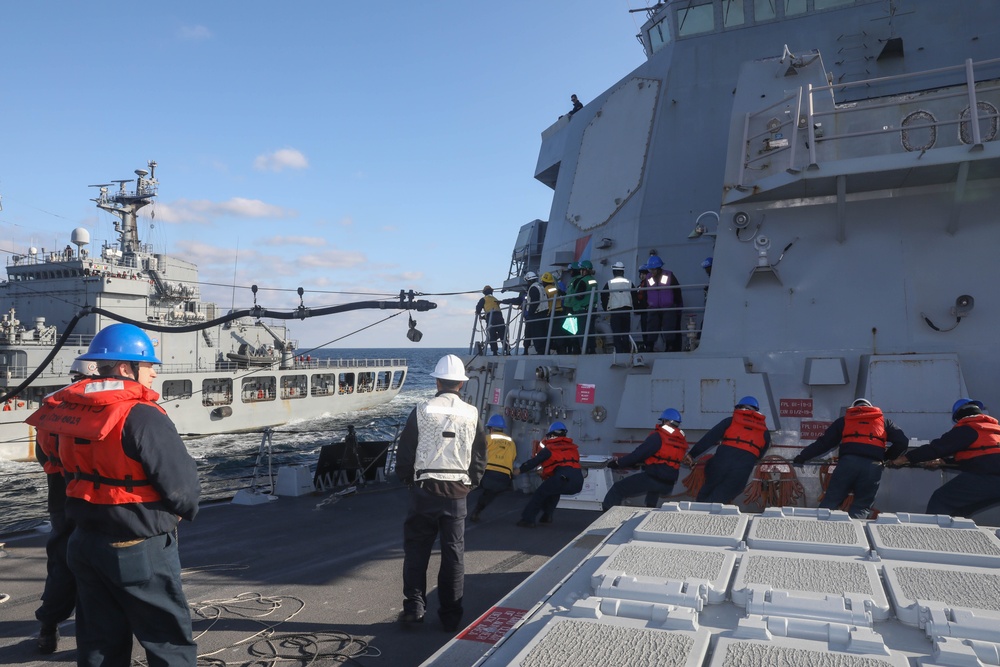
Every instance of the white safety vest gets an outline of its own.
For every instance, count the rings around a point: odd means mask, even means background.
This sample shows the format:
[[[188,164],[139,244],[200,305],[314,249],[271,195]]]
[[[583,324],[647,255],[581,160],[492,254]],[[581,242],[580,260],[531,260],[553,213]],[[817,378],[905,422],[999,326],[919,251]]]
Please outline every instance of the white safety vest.
[[[430,479],[446,481],[459,481],[467,485],[472,485],[468,473],[471,463],[473,443],[477,434],[478,412],[475,407],[464,402],[454,393],[443,393],[416,407],[418,438],[416,451],[414,480],[418,482]]]
[[[539,281],[531,284],[528,289],[528,305],[534,303],[534,308],[530,312],[533,314],[547,313],[548,309],[548,297],[544,287]],[[532,290],[535,290],[534,295],[532,295]]]
[[[629,279],[622,276],[616,276],[609,280],[607,285],[609,291],[607,311],[615,310],[632,307],[632,294],[631,296],[632,285]]]

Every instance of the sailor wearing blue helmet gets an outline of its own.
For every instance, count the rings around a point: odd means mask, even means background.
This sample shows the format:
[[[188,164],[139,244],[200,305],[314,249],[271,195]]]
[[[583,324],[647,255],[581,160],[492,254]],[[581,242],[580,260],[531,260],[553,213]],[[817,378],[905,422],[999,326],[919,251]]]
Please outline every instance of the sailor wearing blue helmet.
[[[647,507],[657,507],[660,495],[670,495],[677,480],[680,466],[689,447],[685,435],[680,428],[681,414],[676,409],[668,408],[662,412],[654,429],[638,447],[629,454],[609,461],[607,465],[610,469],[628,468],[637,465],[642,465],[642,471],[622,478],[610,488],[602,502],[602,507],[605,511],[614,506],[621,505],[624,499],[645,494]]]
[[[537,454],[520,466],[520,472],[525,473],[541,466],[541,476],[544,481],[535,491],[527,504],[517,525],[521,527],[534,527],[540,512],[542,524],[552,523],[555,510],[561,495],[575,495],[583,489],[583,479],[578,446],[567,436],[568,430],[563,422],[555,421],[550,426]]]
[[[114,324],[98,332],[80,360],[96,362],[100,377],[87,377],[53,394],[27,421],[41,431],[53,432],[59,439],[58,452],[64,469],[73,471],[66,484],[66,517],[77,524],[67,544],[67,561],[77,580],[76,634],[79,664],[104,664],[129,660],[134,635],[145,648],[147,664],[195,665],[198,648],[192,637],[191,615],[182,588],[176,528],[180,519],[192,520],[197,513],[201,488],[196,465],[168,416],[158,404],[159,394],[151,389],[159,361],[152,340],[139,328],[130,324]]]
[[[962,397],[952,405],[953,428],[926,445],[910,450],[890,463],[891,467],[922,463],[929,468],[936,468],[946,461],[953,461],[961,471],[958,475],[938,488],[930,497],[925,513],[967,517],[979,511],[1000,503],[1000,425],[996,419],[985,414],[983,402]]]
[[[516,445],[513,439],[503,431],[507,426],[504,416],[496,414],[489,418],[486,424],[487,436],[487,459],[485,471],[480,483],[481,492],[473,511],[469,516],[470,521],[478,522],[482,511],[501,493],[507,490],[511,487],[512,476],[518,472],[514,467],[514,461],[516,457]]]
[[[717,447],[715,454],[705,466],[705,482],[695,498],[699,502],[731,504],[744,488],[757,462],[770,445],[771,439],[765,417],[760,411],[759,402],[754,396],[745,396],[737,402],[732,416],[724,419],[707,432],[690,451],[685,460],[686,464],[693,466],[696,458],[713,447]]]

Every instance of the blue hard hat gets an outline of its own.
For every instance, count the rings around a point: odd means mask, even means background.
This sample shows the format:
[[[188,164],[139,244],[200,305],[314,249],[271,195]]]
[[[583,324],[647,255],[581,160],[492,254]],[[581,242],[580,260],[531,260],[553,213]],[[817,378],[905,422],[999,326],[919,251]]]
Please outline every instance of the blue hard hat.
[[[487,428],[494,428],[505,429],[507,425],[503,416],[499,414],[495,414],[489,418],[486,424]]]
[[[671,421],[680,424],[682,420],[681,414],[677,410],[672,408],[668,408],[662,412],[659,419],[662,421]]]
[[[648,259],[647,266],[651,269],[662,268],[664,264],[662,259],[657,255],[653,255]]]
[[[705,269],[712,267],[713,263],[713,257],[708,257],[701,262],[701,266],[704,270]]]
[[[984,404],[980,401],[967,398],[959,398],[954,404],[952,410],[952,417],[955,421],[955,414],[961,409],[971,404],[980,410],[980,411],[984,409]]]
[[[745,396],[739,400],[736,405],[737,408],[742,407],[748,407],[754,410],[759,411],[759,405],[758,401],[755,397],[751,396]]]
[[[153,343],[147,334],[137,326],[125,323],[117,323],[109,326],[97,333],[94,337],[86,353],[77,357],[82,360],[144,362],[158,364],[162,363],[156,356]]]
[[[546,435],[561,431],[564,433],[568,431],[567,427],[563,422],[559,421],[554,421],[550,426]]]
[[[644,264],[639,267],[638,272],[648,272],[649,270],[648,264]]]

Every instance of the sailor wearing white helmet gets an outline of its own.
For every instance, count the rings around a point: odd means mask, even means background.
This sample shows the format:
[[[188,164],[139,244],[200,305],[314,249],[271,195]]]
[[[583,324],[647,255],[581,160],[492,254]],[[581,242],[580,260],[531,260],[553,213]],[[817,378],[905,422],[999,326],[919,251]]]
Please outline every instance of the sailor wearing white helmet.
[[[536,354],[544,354],[548,309],[547,293],[544,284],[540,282],[536,272],[528,271],[524,276],[527,287],[524,305],[525,331],[525,349],[533,348]]]
[[[36,432],[35,456],[44,469],[47,479],[47,507],[51,529],[46,544],[47,572],[40,605],[34,614],[41,624],[37,645],[40,654],[52,654],[57,650],[59,638],[58,625],[73,614],[76,597],[76,582],[66,558],[68,540],[75,526],[75,522],[65,517],[66,483],[57,445],[58,441],[54,434],[43,429]],[[73,383],[88,377],[99,375],[96,362],[77,358],[70,366],[70,378]],[[44,400],[55,403],[56,399],[51,395]]]
[[[800,465],[839,446],[839,458],[819,506],[828,509],[839,509],[846,499],[853,494],[853,500],[847,510],[852,518],[867,519],[873,506],[880,484],[884,461],[896,459],[908,449],[908,439],[904,432],[867,399],[858,397],[842,417],[837,418],[826,430],[822,436],[804,448],[802,452],[793,459],[793,464]]]
[[[441,562],[438,577],[439,617],[445,630],[452,631],[458,628],[463,614],[464,574],[464,527],[467,511],[466,498],[482,477],[486,465],[487,443],[476,407],[463,402],[458,393],[467,378],[462,360],[452,354],[440,359],[431,375],[436,379],[437,395],[417,405],[410,414],[400,436],[397,454],[396,473],[410,488],[408,513],[404,523],[403,606],[400,620],[405,626],[422,622],[427,608],[426,591],[427,567],[435,540],[440,536]]]
[[[82,360],[96,362],[101,377],[89,377],[54,393],[27,421],[38,428],[55,434],[58,439],[58,454],[67,475],[66,517],[77,522],[67,544],[67,560],[77,582],[76,638],[79,664],[126,664],[132,653],[133,635],[144,646],[148,664],[195,665],[198,648],[192,636],[191,615],[182,587],[177,532],[179,519],[193,520],[198,511],[200,487],[197,467],[169,418],[158,404],[159,394],[150,388],[157,375],[153,365],[161,363],[149,336],[133,324],[113,324],[97,332]]]
[[[631,351],[630,337],[632,312],[633,312],[635,287],[628,278],[624,277],[625,269],[623,262],[619,261],[612,265],[612,277],[604,286],[601,293],[601,299],[604,310],[609,313],[609,317],[614,339],[615,350],[619,353],[627,353]]]

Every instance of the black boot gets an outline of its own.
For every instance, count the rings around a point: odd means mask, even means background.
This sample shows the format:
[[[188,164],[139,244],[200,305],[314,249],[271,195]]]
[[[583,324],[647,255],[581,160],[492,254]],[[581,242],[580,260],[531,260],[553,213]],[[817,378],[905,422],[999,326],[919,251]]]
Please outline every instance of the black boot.
[[[37,641],[37,645],[39,653],[44,654],[52,654],[57,650],[59,638],[58,626],[53,624],[43,624],[39,633]]]

